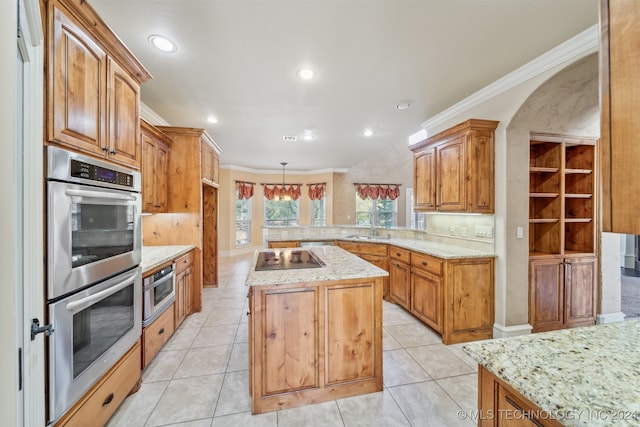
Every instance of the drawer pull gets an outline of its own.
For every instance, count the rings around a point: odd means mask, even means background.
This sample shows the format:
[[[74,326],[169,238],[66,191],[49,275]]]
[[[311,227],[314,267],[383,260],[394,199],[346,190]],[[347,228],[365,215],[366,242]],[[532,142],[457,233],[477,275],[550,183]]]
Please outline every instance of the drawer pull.
[[[422,261],[422,265],[425,266],[429,265],[428,264],[426,261]]]
[[[114,397],[114,393],[110,393],[105,399],[102,405],[103,406],[105,406],[111,403]]]
[[[396,255],[396,256],[400,257],[401,255],[401,254],[397,252]]]
[[[165,331],[164,327],[163,329],[162,327],[159,331],[159,335],[163,334]]]

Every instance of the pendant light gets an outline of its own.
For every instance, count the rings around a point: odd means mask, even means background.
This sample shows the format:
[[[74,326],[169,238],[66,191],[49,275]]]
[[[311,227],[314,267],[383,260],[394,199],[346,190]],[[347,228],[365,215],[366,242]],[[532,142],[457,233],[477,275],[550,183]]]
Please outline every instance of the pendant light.
[[[281,162],[283,172],[282,173],[282,186],[283,192],[286,192],[285,181],[285,168],[288,163],[286,162]],[[284,197],[283,195],[283,200],[287,201],[291,200],[291,197],[289,195],[285,193]]]

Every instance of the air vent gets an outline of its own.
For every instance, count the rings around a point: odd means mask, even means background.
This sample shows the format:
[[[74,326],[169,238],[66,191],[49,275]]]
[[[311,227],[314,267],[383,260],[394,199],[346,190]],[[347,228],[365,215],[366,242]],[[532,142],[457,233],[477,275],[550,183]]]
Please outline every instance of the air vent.
[[[297,136],[289,136],[285,135],[284,137],[283,135],[283,141],[292,142],[298,141],[297,140]]]

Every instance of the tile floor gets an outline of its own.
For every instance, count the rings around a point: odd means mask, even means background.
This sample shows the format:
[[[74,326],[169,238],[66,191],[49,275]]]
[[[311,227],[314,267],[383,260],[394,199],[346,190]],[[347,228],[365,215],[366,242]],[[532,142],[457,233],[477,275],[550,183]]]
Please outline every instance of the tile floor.
[[[398,306],[385,302],[383,307],[384,391],[307,406],[252,416],[248,384],[247,303],[244,282],[251,260],[251,255],[220,259],[220,287],[203,290],[203,310],[188,317],[143,373],[143,382],[139,391],[126,399],[110,421],[108,427],[176,426],[195,427],[244,426],[473,426],[472,422],[459,415],[461,410],[469,413],[477,408],[477,364],[464,354],[460,345],[444,346],[437,335]]]

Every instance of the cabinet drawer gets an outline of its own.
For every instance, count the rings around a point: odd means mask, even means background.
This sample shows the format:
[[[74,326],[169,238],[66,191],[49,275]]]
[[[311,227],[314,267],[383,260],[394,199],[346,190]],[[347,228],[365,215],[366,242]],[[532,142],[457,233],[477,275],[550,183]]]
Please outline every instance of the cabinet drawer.
[[[193,250],[188,253],[184,255],[177,259],[176,260],[176,273],[178,273],[194,265],[194,252]]]
[[[150,325],[143,329],[143,368],[147,366],[174,332],[174,306],[173,304],[168,308]]]
[[[411,261],[411,251],[394,246],[390,246],[389,249],[389,254],[390,258],[395,259],[404,263],[409,264]]]
[[[268,248],[286,248],[299,247],[299,242],[297,241],[269,241],[268,244]]]
[[[431,273],[438,276],[442,276],[443,261],[437,258],[427,255],[413,252],[411,256],[411,263],[412,267],[421,269]]]
[[[383,256],[387,256],[387,246],[383,244],[363,243],[348,242],[340,241],[339,246],[348,251],[352,253],[360,255],[362,254]]]
[[[56,425],[56,427],[84,427],[90,425],[105,425],[111,416],[120,405],[139,380],[141,375],[140,363],[141,357],[140,343],[136,343],[134,347],[119,361],[110,373],[85,395],[79,407],[70,417]]]

